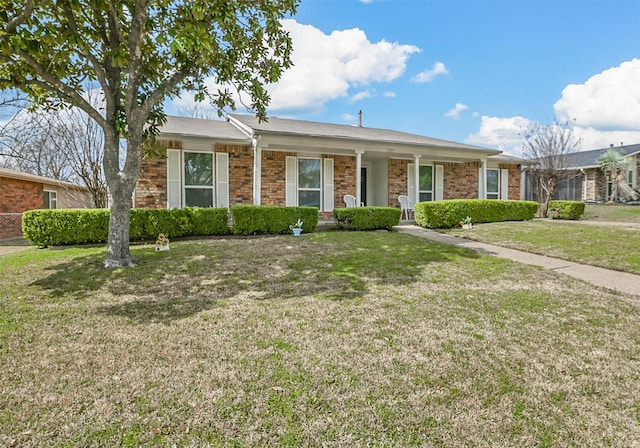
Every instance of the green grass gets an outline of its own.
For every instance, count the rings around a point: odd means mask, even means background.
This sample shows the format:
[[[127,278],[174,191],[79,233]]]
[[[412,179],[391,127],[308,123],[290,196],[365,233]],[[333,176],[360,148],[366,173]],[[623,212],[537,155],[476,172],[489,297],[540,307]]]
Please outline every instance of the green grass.
[[[612,294],[555,273],[392,232],[325,232],[306,235],[174,242],[169,252],[156,253],[151,246],[133,246],[137,267],[107,271],[101,268],[105,249],[28,250],[0,257],[0,446],[223,446],[463,446],[631,446],[640,439],[640,401],[632,391],[640,389],[640,311],[634,298]]]
[[[632,206],[605,204],[597,205],[591,204],[587,204],[585,208],[585,212],[582,218],[584,220],[597,221],[627,222],[632,223],[640,223],[640,206]]]
[[[446,233],[470,239],[586,264],[633,273],[640,274],[640,228],[591,223],[534,220],[526,222],[505,222],[474,225],[473,230],[450,229]]]

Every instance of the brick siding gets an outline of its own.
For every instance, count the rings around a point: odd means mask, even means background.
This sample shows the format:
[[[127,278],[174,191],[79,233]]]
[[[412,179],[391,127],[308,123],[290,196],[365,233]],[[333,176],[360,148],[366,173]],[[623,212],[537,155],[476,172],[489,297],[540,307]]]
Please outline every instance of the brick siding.
[[[40,209],[44,208],[44,188],[42,183],[12,178],[0,177],[0,213],[20,213],[27,210]]]
[[[397,199],[399,195],[405,195],[408,193],[407,182],[407,175],[409,160],[393,159],[389,159],[388,164],[388,204],[392,207],[400,207],[399,203]]]
[[[269,206],[282,206],[286,204],[286,156],[295,156],[295,153],[291,153],[272,151],[262,151],[262,169],[261,192],[261,204]]]
[[[253,204],[253,166],[254,162],[253,151],[251,147],[247,145],[227,145],[217,144],[215,148],[216,152],[229,153],[229,197],[230,205],[239,204]]]
[[[470,162],[466,163],[444,163],[443,199],[477,199],[478,197],[479,170],[481,166],[479,162]]]
[[[346,206],[342,197],[346,194],[355,194],[356,190],[356,160],[355,156],[331,156],[334,160],[334,208],[340,208]]]

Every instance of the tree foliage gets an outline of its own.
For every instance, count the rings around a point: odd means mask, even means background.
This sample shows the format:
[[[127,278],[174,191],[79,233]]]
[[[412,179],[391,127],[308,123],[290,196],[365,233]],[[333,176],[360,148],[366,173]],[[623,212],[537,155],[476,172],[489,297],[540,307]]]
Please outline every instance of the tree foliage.
[[[130,199],[138,177],[143,146],[150,146],[159,126],[164,122],[163,102],[185,90],[195,91],[196,101],[208,99],[219,109],[236,107],[229,91],[209,91],[204,80],[211,76],[218,85],[233,84],[238,91],[249,93],[252,108],[260,119],[265,119],[269,98],[264,84],[277,81],[290,64],[291,40],[281,25],[281,19],[295,12],[298,0],[110,0],[72,0],[22,1],[0,0],[0,89],[16,88],[27,94],[34,102],[55,109],[74,104],[85,112],[102,128],[104,135],[104,156],[103,167],[112,200],[106,266],[132,265],[129,249]],[[98,110],[85,98],[84,87],[91,84],[102,91],[104,110]],[[119,145],[121,137],[126,140],[126,146]]]
[[[568,155],[575,152],[580,142],[574,135],[573,127],[568,123],[561,124],[556,121],[547,125],[535,124],[529,127],[524,135],[524,142],[522,152],[524,157],[529,159],[531,163],[527,170],[533,181],[540,206],[539,214],[543,217],[547,217],[549,203],[557,186],[575,174],[568,167]]]
[[[608,177],[611,182],[611,193],[608,201],[615,202],[620,198],[635,200],[639,198],[638,193],[633,190],[628,184],[628,171],[629,161],[618,149],[611,147],[601,154],[597,161],[601,169]]]

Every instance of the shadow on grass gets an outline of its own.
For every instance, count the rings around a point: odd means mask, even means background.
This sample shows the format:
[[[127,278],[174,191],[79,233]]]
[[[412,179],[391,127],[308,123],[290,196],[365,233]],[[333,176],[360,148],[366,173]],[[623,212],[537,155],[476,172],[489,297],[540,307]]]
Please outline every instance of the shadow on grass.
[[[326,232],[295,238],[288,236],[264,238],[189,241],[173,244],[170,252],[156,253],[149,247],[131,247],[137,265],[133,268],[108,270],[102,268],[103,254],[75,257],[46,268],[46,275],[33,283],[56,297],[91,300],[106,303],[97,307],[101,313],[128,318],[137,323],[165,322],[182,319],[212,308],[221,300],[234,299],[269,300],[313,296],[331,300],[347,300],[363,296],[375,285],[407,285],[430,273],[431,265],[464,263],[464,259],[479,257],[471,250],[426,241],[407,235],[385,232]]]

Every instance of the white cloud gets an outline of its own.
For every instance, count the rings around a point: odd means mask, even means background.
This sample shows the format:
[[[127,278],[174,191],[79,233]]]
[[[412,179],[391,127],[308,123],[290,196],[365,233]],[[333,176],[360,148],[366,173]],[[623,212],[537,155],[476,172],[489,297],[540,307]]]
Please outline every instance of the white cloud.
[[[271,98],[270,111],[301,112],[321,111],[325,102],[348,96],[350,87],[365,86],[374,83],[389,82],[401,77],[406,68],[406,63],[411,54],[419,52],[419,47],[383,41],[371,43],[364,32],[357,28],[333,32],[328,35],[313,26],[301,24],[293,20],[283,20],[283,26],[289,33],[292,39],[294,48],[292,59],[294,66],[285,72],[279,82],[268,87]]]
[[[284,72],[279,82],[266,87],[272,99],[268,108],[271,113],[276,112],[283,116],[290,114],[320,112],[327,101],[349,97],[351,88],[392,81],[403,75],[408,58],[414,53],[421,52],[417,46],[388,42],[384,40],[374,43],[369,41],[365,33],[358,28],[334,31],[328,35],[313,26],[301,24],[292,19],[283,20],[283,28],[288,31],[293,43],[292,61],[294,66]],[[187,108],[193,101],[193,94],[185,93],[181,98],[173,101],[173,106]],[[366,97],[366,93],[361,92],[351,97],[354,101]],[[237,92],[230,88],[239,107]],[[211,79],[208,84],[209,88],[215,87]],[[251,104],[246,99],[244,104]]]
[[[584,84],[572,84],[563,89],[562,97],[553,105],[558,122],[569,122],[573,125],[574,135],[580,142],[577,150],[585,150],[605,148],[613,144],[618,147],[622,142],[626,144],[640,143],[640,77],[640,59],[634,59],[590,77]],[[521,132],[534,122],[526,118],[520,117],[503,118],[482,116],[479,132],[467,136],[466,142],[470,143],[493,146],[513,155],[520,156],[523,142]]]
[[[353,103],[367,98],[371,98],[375,96],[375,92],[371,90],[365,90],[355,94],[350,98],[350,102]]]
[[[461,103],[457,103],[454,108],[450,109],[449,111],[445,113],[445,116],[450,117],[455,119],[459,118],[460,114],[464,111],[469,109],[470,108],[466,105]]]
[[[493,146],[511,155],[520,156],[522,147],[522,133],[533,123],[529,119],[517,116],[515,117],[505,118],[482,116],[480,128],[477,133],[469,135],[465,140],[466,143]]]
[[[392,91],[387,91],[382,95],[385,97],[394,98],[396,97],[396,93]]]
[[[571,84],[564,89],[561,98],[555,103],[554,108],[556,115],[560,121],[575,120],[579,127],[599,129],[605,131],[632,131],[640,129],[640,59],[633,59],[595,75],[582,84]]]
[[[443,74],[447,74],[449,73],[445,66],[445,64],[441,62],[436,62],[433,67],[415,75],[412,79],[413,82],[421,83],[425,83],[430,82],[437,76]]]

